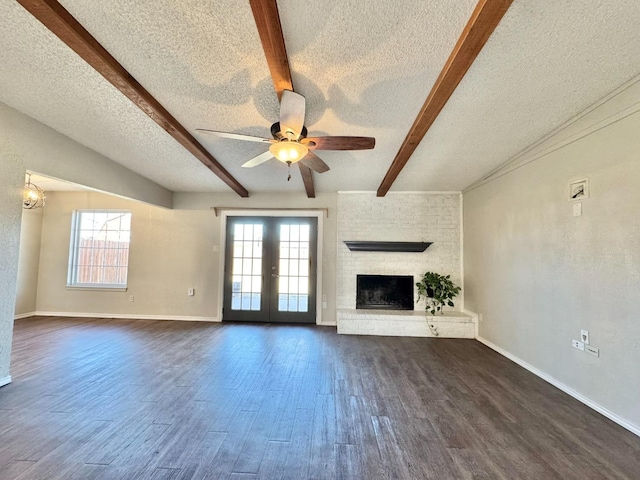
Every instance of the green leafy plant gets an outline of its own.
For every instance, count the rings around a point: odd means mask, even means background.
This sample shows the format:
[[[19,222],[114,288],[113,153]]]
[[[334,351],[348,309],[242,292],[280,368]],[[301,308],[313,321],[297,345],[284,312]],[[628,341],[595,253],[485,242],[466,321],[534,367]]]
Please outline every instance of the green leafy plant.
[[[454,308],[453,298],[457,296],[461,289],[450,280],[450,275],[443,276],[433,272],[426,272],[423,276],[421,281],[416,283],[418,291],[418,301],[425,297],[426,301],[426,310],[434,315],[438,312],[442,313],[442,307],[446,305]]]

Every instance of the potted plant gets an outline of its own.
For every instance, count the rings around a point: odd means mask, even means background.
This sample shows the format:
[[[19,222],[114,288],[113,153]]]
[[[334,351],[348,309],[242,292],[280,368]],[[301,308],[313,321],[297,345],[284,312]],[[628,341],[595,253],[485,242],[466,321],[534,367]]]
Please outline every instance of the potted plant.
[[[434,315],[438,312],[442,313],[442,307],[446,305],[454,308],[453,298],[458,295],[461,289],[450,280],[450,275],[443,276],[433,272],[426,272],[423,276],[421,281],[416,283],[418,291],[418,302],[424,297],[426,300],[426,310]]]

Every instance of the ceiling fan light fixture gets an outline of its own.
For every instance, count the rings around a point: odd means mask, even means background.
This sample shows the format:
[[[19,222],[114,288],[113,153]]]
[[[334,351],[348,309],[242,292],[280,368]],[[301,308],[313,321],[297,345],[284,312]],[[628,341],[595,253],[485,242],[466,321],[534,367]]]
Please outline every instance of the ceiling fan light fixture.
[[[308,148],[304,145],[298,142],[292,141],[283,141],[272,144],[269,148],[269,150],[276,159],[284,163],[295,163],[302,159],[308,152]]]

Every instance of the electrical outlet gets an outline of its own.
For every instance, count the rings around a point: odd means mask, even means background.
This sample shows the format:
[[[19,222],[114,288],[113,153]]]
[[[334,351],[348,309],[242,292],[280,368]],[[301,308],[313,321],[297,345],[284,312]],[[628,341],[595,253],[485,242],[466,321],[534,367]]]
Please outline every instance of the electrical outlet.
[[[586,345],[585,347],[585,351],[588,353],[597,357],[599,357],[599,349],[589,345]]]
[[[572,345],[573,347],[583,351],[585,350],[585,346],[584,343],[574,339],[572,341]]]
[[[193,288],[188,288],[188,296],[194,296],[195,294],[195,289]]]
[[[129,295],[129,302],[134,302],[134,295]]]
[[[586,330],[581,330],[581,341],[585,344],[589,344],[589,332]]]

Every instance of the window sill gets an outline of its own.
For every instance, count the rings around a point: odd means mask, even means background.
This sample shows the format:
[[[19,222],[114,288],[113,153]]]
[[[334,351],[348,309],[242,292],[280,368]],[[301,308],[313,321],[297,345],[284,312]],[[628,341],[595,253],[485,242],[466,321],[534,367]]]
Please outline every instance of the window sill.
[[[121,292],[126,292],[128,287],[118,286],[98,285],[94,286],[90,285],[65,285],[68,290],[93,291],[98,291]]]

